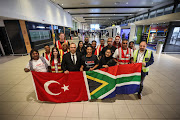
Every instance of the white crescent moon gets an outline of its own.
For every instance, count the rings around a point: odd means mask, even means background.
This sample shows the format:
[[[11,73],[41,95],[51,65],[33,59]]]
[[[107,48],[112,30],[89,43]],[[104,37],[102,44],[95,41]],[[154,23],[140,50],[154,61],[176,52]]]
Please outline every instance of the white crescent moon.
[[[56,81],[52,80],[49,81],[44,84],[45,91],[49,94],[52,95],[57,95],[61,94],[61,92],[59,93],[53,93],[49,90],[48,86],[52,83],[56,83],[60,85],[60,83]]]

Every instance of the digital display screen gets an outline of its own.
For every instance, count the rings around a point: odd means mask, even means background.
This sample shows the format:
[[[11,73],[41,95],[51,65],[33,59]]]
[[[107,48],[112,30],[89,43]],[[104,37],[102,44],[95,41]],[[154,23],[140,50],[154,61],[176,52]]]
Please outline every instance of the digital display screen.
[[[91,24],[90,26],[91,30],[101,29],[99,27],[99,24]]]
[[[50,30],[29,30],[32,43],[33,42],[34,42],[42,40],[50,39],[51,37]]]

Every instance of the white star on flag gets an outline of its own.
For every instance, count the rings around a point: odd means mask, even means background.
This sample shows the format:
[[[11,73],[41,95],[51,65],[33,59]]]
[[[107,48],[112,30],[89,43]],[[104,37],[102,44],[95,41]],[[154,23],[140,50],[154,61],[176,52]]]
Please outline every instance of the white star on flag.
[[[63,84],[64,86],[60,88],[64,89],[64,93],[66,90],[69,90],[68,86],[69,87],[69,85],[67,86],[64,85],[66,84]]]

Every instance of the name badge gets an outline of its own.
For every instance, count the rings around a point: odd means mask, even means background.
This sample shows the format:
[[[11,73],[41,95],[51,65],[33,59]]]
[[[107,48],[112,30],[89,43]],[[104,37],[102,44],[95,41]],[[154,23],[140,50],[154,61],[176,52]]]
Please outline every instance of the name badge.
[[[145,61],[149,61],[149,58],[145,58]]]
[[[130,54],[126,54],[125,57],[130,57]]]

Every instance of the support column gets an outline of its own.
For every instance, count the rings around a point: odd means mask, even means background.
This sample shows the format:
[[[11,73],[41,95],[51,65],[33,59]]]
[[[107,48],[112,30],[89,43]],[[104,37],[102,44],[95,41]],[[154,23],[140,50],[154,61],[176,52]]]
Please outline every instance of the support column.
[[[29,52],[30,54],[31,48],[32,50],[29,38],[27,31],[26,25],[24,20],[19,20],[20,25],[23,37],[26,48],[28,54]]]

